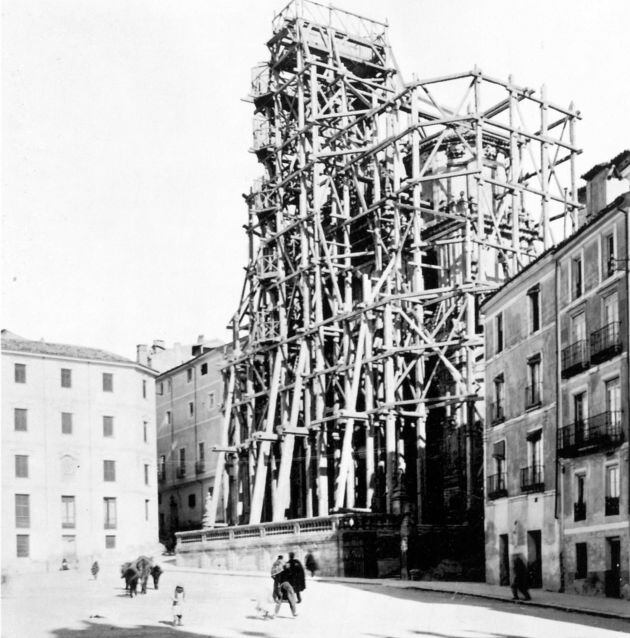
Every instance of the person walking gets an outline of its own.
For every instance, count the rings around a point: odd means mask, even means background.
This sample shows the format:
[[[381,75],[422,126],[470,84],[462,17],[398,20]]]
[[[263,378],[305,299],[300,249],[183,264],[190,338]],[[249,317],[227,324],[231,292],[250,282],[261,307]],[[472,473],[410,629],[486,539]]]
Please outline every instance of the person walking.
[[[283,556],[279,555],[272,565],[271,568],[271,577],[275,579],[275,578],[284,568],[284,563]]]
[[[288,602],[293,616],[297,617],[296,604],[296,596],[292,586],[289,581],[290,573],[288,566],[285,566],[281,572],[277,573],[274,577],[274,600],[276,604],[274,615],[278,615],[282,602]]]
[[[98,562],[95,560],[92,565],[91,568],[91,572],[94,579],[95,580],[96,580],[100,569]]]
[[[181,626],[182,624],[183,610],[185,598],[185,592],[183,586],[177,585],[175,588],[172,601],[173,626],[177,625]]]
[[[289,554],[289,560],[287,564],[289,573],[289,581],[296,595],[297,603],[301,603],[301,593],[305,588],[305,573],[304,568],[299,560],[295,558],[295,554],[291,551]]]
[[[523,559],[520,554],[515,554],[513,561],[513,578],[511,587],[513,595],[513,600],[519,600],[518,591],[522,594],[525,601],[531,600],[531,597],[529,593],[528,575],[527,568]]]
[[[319,568],[318,564],[313,554],[310,550],[306,555],[305,560],[305,565],[307,570],[311,573],[311,577],[314,577],[316,572]]]
[[[158,565],[156,563],[151,569],[150,573],[153,579],[154,585],[154,589],[157,590],[158,588],[158,584],[160,577],[163,572],[162,568]]]

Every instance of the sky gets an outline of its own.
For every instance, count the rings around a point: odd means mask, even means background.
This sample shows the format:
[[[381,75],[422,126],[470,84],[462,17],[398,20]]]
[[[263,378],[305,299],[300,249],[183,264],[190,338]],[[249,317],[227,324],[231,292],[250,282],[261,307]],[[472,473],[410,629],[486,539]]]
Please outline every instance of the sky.
[[[242,99],[248,94],[252,66],[269,58],[265,43],[271,35],[271,19],[286,3],[269,0],[4,0],[2,32],[2,327],[28,338],[99,347],[134,359],[136,345],[160,339],[168,343],[194,343],[198,337],[229,340],[226,324],[237,308],[246,266],[246,208],[242,195],[262,171],[250,152],[253,106]],[[566,107],[572,100],[584,116],[577,128],[577,144],[584,150],[577,163],[580,173],[630,147],[630,38],[630,3],[625,0],[389,0],[336,0],[336,7],[388,22],[390,42],[405,81],[479,68],[485,73],[537,89],[545,83],[549,100]]]

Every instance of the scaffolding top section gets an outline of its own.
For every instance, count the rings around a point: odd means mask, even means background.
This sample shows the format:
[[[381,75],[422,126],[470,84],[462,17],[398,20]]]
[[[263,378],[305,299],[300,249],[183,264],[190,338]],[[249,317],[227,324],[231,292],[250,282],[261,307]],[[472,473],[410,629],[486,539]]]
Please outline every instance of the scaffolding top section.
[[[389,24],[367,18],[335,7],[331,5],[326,6],[313,0],[291,0],[282,10],[275,15],[272,21],[274,33],[280,31],[286,21],[300,18],[312,23],[328,27],[349,35],[372,39],[383,35],[387,30]]]

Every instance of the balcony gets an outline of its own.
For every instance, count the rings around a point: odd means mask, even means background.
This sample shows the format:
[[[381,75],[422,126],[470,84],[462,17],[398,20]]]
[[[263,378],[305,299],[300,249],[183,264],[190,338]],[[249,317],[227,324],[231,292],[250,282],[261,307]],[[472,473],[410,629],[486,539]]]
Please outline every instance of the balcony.
[[[195,462],[195,473],[197,474],[201,474],[205,472],[205,462],[206,461],[203,460]]]
[[[624,439],[624,433],[621,421],[621,412],[617,411],[613,412],[608,411],[561,428],[558,432],[558,454],[562,457],[573,457],[598,451],[621,445]]]
[[[492,500],[493,500],[507,496],[506,481],[505,473],[488,476],[487,483],[487,497]]]
[[[614,497],[606,496],[605,499],[605,516],[611,516],[619,514],[619,496]]]
[[[526,467],[521,469],[521,492],[539,492],[544,491],[544,479],[543,466],[538,465]]]
[[[591,333],[590,342],[591,362],[596,363],[600,362],[612,357],[620,352],[622,348],[620,333],[620,322],[611,322],[600,329]]]
[[[536,383],[525,388],[525,408],[526,410],[534,408],[540,406],[542,402],[542,383]]]
[[[186,473],[186,471],[185,467],[178,467],[176,470],[176,477],[180,479],[185,477]]]
[[[503,422],[505,419],[503,406],[499,402],[490,403],[490,423],[493,425]]]
[[[589,366],[588,350],[586,340],[579,340],[562,350],[561,361],[561,373],[563,378],[567,378],[584,370]]]
[[[582,501],[574,503],[574,521],[582,521],[586,519],[586,503]]]

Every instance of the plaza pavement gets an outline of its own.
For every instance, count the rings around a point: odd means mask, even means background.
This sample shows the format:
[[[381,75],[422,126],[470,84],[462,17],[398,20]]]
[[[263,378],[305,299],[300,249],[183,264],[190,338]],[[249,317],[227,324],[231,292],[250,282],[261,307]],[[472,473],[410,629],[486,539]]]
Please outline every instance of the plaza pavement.
[[[293,618],[287,605],[283,605],[278,618],[264,620],[256,615],[254,599],[263,591],[269,593],[271,581],[266,574],[232,574],[180,568],[162,562],[165,572],[156,592],[150,584],[147,594],[131,599],[125,596],[116,566],[103,567],[96,582],[87,570],[12,577],[2,591],[2,638],[197,638],[202,635],[208,638],[331,638],[342,637],[373,638],[617,638],[630,634],[630,621],[624,606],[630,605],[627,601],[588,600],[578,610],[571,595],[571,605],[556,606],[556,597],[565,595],[533,590],[534,603],[511,604],[507,587],[494,591],[483,584],[465,583],[434,583],[386,580],[342,579],[310,579],[297,618]],[[175,584],[184,584],[187,596],[183,627],[172,627],[170,600]],[[602,613],[606,616],[585,615],[583,611]],[[618,613],[611,607],[613,603],[621,606]]]

